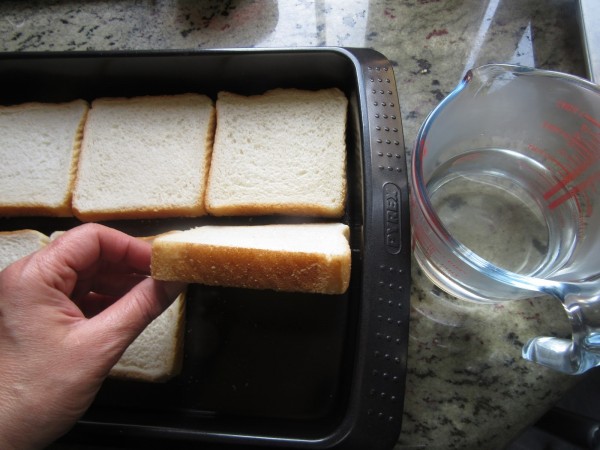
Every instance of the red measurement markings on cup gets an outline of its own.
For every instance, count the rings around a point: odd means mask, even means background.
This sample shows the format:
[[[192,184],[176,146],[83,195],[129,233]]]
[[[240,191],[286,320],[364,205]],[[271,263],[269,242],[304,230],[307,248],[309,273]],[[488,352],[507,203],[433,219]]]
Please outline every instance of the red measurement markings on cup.
[[[581,110],[576,106],[565,101],[558,101],[556,106],[565,112],[575,115],[582,120],[578,130],[571,133],[564,130],[561,126],[546,121],[542,124],[544,129],[563,138],[567,147],[559,150],[559,155],[551,156],[546,152],[530,144],[530,149],[543,155],[554,164],[560,170],[562,178],[550,189],[544,194],[544,198],[549,201],[549,208],[554,209],[570,199],[583,194],[586,190],[591,189],[600,181],[600,172],[598,168],[592,173],[587,175],[578,182],[578,178],[600,162],[600,121]],[[565,190],[567,186],[576,182],[577,183],[561,195],[554,197],[560,192]],[[586,202],[590,209],[592,203]],[[586,211],[586,214],[591,214],[591,211]]]
[[[413,228],[414,237],[413,242],[413,251],[415,245],[418,245],[422,254],[429,262],[431,267],[440,272],[445,276],[458,280],[465,275],[464,269],[459,266],[453,257],[446,255],[447,249],[444,248],[445,244],[436,237],[434,237],[435,231],[430,230],[424,217],[415,217],[416,224]]]

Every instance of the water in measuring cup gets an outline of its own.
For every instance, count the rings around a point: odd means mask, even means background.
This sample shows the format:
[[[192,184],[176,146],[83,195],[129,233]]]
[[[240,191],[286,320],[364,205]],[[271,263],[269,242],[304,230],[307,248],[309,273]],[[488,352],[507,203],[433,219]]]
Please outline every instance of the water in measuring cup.
[[[577,226],[577,209],[574,198],[566,202],[558,208],[551,209],[543,195],[559,181],[544,167],[534,160],[520,153],[505,149],[487,148],[473,150],[457,156],[437,168],[432,175],[427,185],[432,205],[447,230],[455,239],[485,260],[508,271],[530,276],[546,276],[560,266],[561,262],[567,259],[574,246]]]

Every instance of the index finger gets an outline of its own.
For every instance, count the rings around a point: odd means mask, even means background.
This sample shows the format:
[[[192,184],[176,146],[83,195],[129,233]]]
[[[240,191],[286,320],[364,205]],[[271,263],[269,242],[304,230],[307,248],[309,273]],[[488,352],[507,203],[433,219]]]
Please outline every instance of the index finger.
[[[80,275],[93,270],[100,264],[114,267],[116,271],[144,274],[149,274],[151,254],[151,244],[111,228],[96,224],[85,224],[68,231],[39,252],[37,256],[43,263],[40,267],[41,276],[52,277],[46,281],[66,294],[70,294]]]
[[[85,224],[68,231],[56,241],[56,249],[65,264],[77,271],[82,271],[101,260],[116,265],[124,265],[143,272],[148,270],[150,263],[150,244],[119,231],[99,224]]]

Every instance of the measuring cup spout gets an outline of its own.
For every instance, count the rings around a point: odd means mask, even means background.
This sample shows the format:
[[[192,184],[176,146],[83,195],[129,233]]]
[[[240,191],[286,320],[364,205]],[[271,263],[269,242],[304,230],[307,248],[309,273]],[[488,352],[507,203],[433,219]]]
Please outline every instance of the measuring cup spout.
[[[563,304],[569,318],[572,330],[572,340],[555,337],[537,337],[532,339],[523,347],[522,356],[526,359],[540,364],[561,372],[574,375],[581,374],[592,368],[600,365],[600,295],[598,282],[572,286],[570,292],[565,293],[568,289],[562,290],[554,294]]]

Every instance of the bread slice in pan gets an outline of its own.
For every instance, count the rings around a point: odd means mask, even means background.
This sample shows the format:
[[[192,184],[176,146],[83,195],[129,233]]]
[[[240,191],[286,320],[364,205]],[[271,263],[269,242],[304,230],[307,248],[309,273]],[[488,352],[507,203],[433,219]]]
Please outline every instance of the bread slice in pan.
[[[71,216],[71,197],[81,140],[81,135],[89,104],[81,99],[66,103],[28,103],[10,106],[0,106],[0,215],[9,216],[37,215],[42,216]]]
[[[74,214],[83,221],[96,221],[114,219],[133,219],[184,216],[199,216],[205,214],[204,201],[204,191],[214,133],[214,106],[210,98],[195,93],[169,96],[149,96],[129,98],[103,98],[93,101],[86,123],[73,201]]]
[[[181,293],[172,305],[168,308],[147,327],[126,350],[115,366],[111,369],[109,376],[114,378],[148,382],[164,382],[172,378],[181,372],[183,356],[183,345],[185,325],[185,293]]]
[[[216,105],[217,113],[217,126],[206,197],[207,209],[212,215],[263,215],[278,214],[338,217],[343,216],[346,193],[346,154],[345,139],[347,99],[341,90],[334,88],[315,91],[288,89],[276,89],[256,96],[244,96],[226,92],[219,93]]]
[[[348,240],[350,228],[343,224],[295,224],[240,226],[203,226],[185,231],[168,233],[157,237],[153,242],[151,270],[153,278],[163,280],[176,280],[210,285],[309,293],[340,294],[347,290],[350,278],[351,254]]]
[[[49,241],[49,237],[35,230],[27,229],[21,230],[0,232],[0,270],[2,270],[14,262],[44,247]]]

